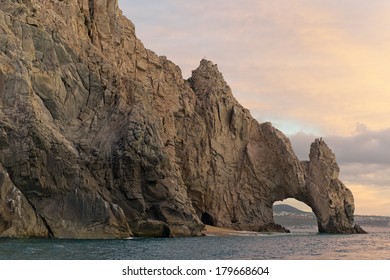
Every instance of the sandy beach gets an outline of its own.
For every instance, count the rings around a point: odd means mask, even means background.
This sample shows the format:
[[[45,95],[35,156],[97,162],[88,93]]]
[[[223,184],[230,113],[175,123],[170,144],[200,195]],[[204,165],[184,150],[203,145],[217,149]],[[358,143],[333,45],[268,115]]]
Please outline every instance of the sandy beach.
[[[259,234],[257,232],[247,231],[238,231],[231,229],[217,227],[206,225],[205,228],[204,234],[207,236],[214,236],[241,235],[255,235]]]

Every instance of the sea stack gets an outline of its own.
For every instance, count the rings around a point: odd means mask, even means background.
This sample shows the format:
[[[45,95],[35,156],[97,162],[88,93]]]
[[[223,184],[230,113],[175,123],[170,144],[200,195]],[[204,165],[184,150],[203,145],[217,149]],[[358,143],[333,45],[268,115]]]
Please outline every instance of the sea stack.
[[[216,65],[204,59],[188,80],[183,79],[180,68],[166,58],[146,49],[136,36],[134,26],[119,10],[117,0],[18,0],[0,0],[0,237],[125,238],[131,236],[170,237],[183,236],[201,236],[204,223],[239,230],[264,231],[284,231],[273,220],[272,206],[275,201],[293,197],[309,205],[317,216],[319,231],[331,233],[357,233],[353,220],[354,204],[352,194],[338,178],[339,169],[333,153],[321,139],[312,144],[309,162],[301,162],[294,153],[289,140],[269,123],[260,124],[236,100]]]

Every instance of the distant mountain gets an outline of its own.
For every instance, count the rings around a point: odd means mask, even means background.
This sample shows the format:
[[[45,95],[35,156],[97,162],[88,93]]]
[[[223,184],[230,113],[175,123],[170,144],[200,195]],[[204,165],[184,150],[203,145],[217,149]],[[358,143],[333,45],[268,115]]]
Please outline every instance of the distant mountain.
[[[306,212],[298,209],[292,206],[285,204],[273,205],[274,219],[275,223],[276,223],[288,228],[313,228],[317,227],[317,220],[313,212]]]
[[[273,205],[273,208],[274,214],[279,214],[283,212],[298,214],[303,214],[310,213],[312,212],[306,212],[298,209],[292,206],[285,204],[281,204],[277,205]]]
[[[316,217],[313,212],[306,212],[298,209],[292,206],[284,204],[273,205],[274,219],[275,223],[279,224],[290,229],[293,228],[313,228],[317,227],[317,221]],[[390,217],[384,216],[375,216],[359,215],[355,215],[355,222],[360,225],[366,227],[371,227],[390,228]]]

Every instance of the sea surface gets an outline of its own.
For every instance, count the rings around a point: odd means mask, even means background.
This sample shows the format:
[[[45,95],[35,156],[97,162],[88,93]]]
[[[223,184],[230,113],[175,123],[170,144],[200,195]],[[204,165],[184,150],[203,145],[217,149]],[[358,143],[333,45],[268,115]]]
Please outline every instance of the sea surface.
[[[162,260],[210,260],[238,259],[242,260],[251,259],[271,260],[296,259],[316,259],[377,260],[390,259],[390,228],[365,228],[371,233],[362,235],[338,235],[320,234],[311,229],[301,229],[293,231],[289,234],[246,234],[226,236],[212,236],[193,238],[167,238],[163,239],[151,238],[136,238],[128,240],[73,240],[19,239],[0,239],[0,260],[7,260],[145,260],[151,260],[155,259]]]

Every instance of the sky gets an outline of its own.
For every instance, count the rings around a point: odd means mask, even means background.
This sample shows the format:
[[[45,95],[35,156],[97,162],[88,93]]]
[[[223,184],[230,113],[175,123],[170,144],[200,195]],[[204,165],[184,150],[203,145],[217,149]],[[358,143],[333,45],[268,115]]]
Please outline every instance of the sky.
[[[390,29],[390,1],[386,0],[240,0],[201,0],[197,1],[167,0],[159,1],[119,0],[119,5],[123,12],[136,26],[136,34],[148,49],[166,57],[181,67],[184,79],[190,77],[191,71],[197,68],[201,59],[205,58],[217,64],[237,100],[260,122],[269,121],[288,136],[298,157],[303,160],[308,158],[310,144],[315,138],[322,137],[334,152],[341,169],[340,178],[355,195],[355,214],[368,215],[390,215]]]

